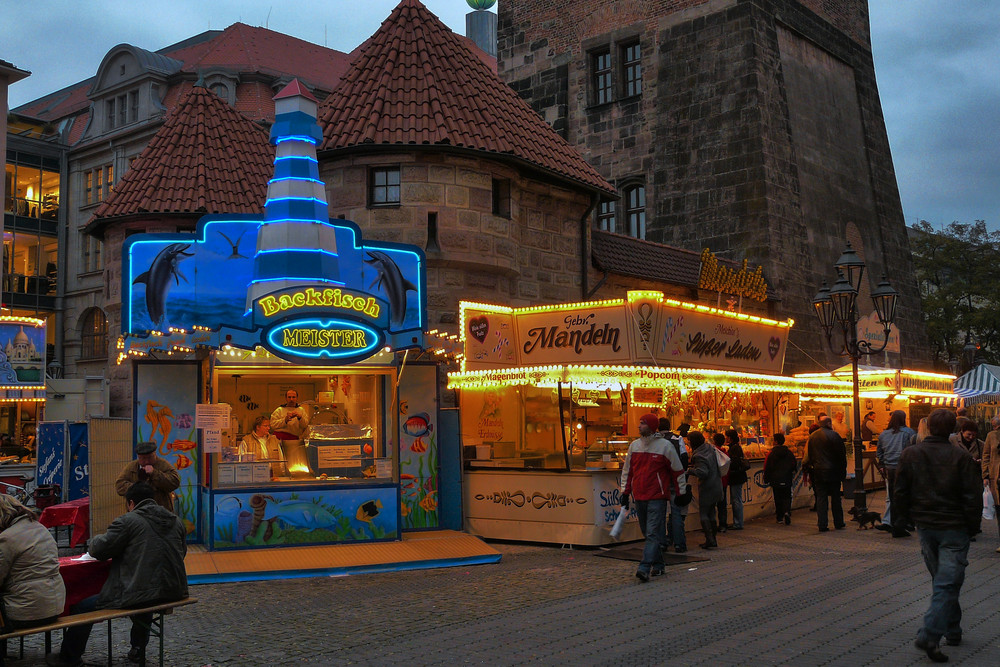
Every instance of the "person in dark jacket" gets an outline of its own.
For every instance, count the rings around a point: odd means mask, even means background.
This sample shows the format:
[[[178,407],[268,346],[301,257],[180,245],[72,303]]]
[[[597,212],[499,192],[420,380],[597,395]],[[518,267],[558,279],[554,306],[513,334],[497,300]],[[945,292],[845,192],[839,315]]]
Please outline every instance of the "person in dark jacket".
[[[670,503],[665,550],[672,546],[677,553],[685,553],[687,548],[685,529],[685,523],[688,512],[688,507],[678,505],[674,496]],[[662,416],[659,420],[659,431],[661,436],[673,444],[678,454],[682,469],[686,471],[689,461],[687,449],[682,439],[690,428],[686,423],[681,425],[680,435],[675,434],[670,430],[670,419]]]
[[[820,532],[828,532],[828,504],[833,517],[834,527],[839,530],[845,528],[845,524],[841,499],[841,486],[846,476],[847,463],[846,458],[846,450],[843,438],[833,429],[832,420],[829,416],[824,416],[820,421],[820,428],[811,434],[808,440],[803,464],[809,468],[815,490],[818,527]]]
[[[729,528],[733,530],[742,530],[744,521],[743,500],[743,493],[744,487],[748,480],[747,470],[751,467],[740,445],[738,432],[734,429],[727,429],[725,433],[725,440],[728,454],[731,460],[728,478],[728,487],[733,519],[733,523]]]
[[[934,662],[945,662],[949,658],[940,651],[939,642],[943,635],[948,645],[958,645],[962,640],[961,613],[959,597],[964,578],[970,539],[980,531],[982,512],[982,498],[981,469],[968,452],[951,444],[948,438],[955,425],[955,415],[948,410],[936,409],[928,418],[929,436],[920,443],[905,449],[901,455],[897,471],[893,510],[899,519],[914,523],[918,530],[923,558],[932,579],[932,598],[915,642],[917,648],[924,651]],[[893,521],[894,535],[899,522]]]
[[[723,497],[723,490],[722,479],[716,456],[716,448],[712,443],[706,442],[704,435],[698,431],[691,431],[688,436],[690,444],[693,450],[691,465],[687,474],[697,477],[699,481],[699,509],[700,521],[706,540],[700,546],[704,549],[710,549],[717,548],[716,533],[716,526],[714,522],[714,511],[716,506]]]
[[[785,436],[777,432],[773,437],[773,446],[765,461],[763,472],[763,481],[771,486],[774,498],[776,521],[790,526],[791,520],[792,485],[798,465],[794,455],[785,445]]]
[[[662,548],[666,540],[665,527],[667,504],[672,497],[685,491],[685,478],[675,446],[657,433],[659,422],[655,414],[647,413],[638,420],[640,437],[631,443],[622,469],[621,480],[622,487],[621,504],[623,511],[628,509],[630,500],[635,502],[639,525],[646,540],[642,559],[635,576],[643,582],[664,572]]]
[[[180,486],[180,479],[178,471],[167,461],[157,456],[155,442],[139,442],[135,447],[137,459],[125,465],[116,481],[116,492],[125,499],[128,490],[137,482],[146,482],[154,489],[156,503],[173,512],[173,492]]]
[[[99,595],[86,598],[71,609],[74,614],[95,610],[140,607],[184,599],[188,594],[184,558],[186,554],[185,529],[179,518],[155,502],[153,487],[144,482],[136,482],[126,494],[128,512],[114,520],[106,533],[92,538],[89,544],[89,553],[98,560],[112,559],[109,575]],[[67,629],[59,652],[47,655],[46,663],[53,667],[79,666],[93,625],[81,625]],[[149,637],[152,614],[132,615],[130,662],[142,662]]]

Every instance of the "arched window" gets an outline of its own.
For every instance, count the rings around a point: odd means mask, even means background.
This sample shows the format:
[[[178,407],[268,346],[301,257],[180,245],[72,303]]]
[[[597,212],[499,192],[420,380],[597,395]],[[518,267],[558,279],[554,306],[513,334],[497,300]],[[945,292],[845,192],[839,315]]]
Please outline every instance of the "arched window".
[[[625,216],[626,234],[639,239],[645,239],[646,231],[646,211],[645,188],[643,184],[630,185],[624,190]]]
[[[88,359],[106,358],[108,350],[107,325],[107,318],[101,309],[95,307],[86,311],[82,317],[81,332],[81,358]]]

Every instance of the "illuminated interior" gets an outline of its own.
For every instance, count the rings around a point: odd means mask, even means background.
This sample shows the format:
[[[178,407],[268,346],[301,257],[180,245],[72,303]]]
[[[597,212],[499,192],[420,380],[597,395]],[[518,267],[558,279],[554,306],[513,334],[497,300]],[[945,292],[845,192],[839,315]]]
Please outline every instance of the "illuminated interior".
[[[216,369],[217,402],[231,405],[230,431],[223,439],[223,452],[212,456],[218,469],[215,478],[219,486],[229,486],[344,481],[382,478],[387,481],[395,478],[395,464],[388,439],[392,424],[388,407],[395,370],[382,367],[284,367],[227,366]],[[276,408],[286,404],[286,392],[291,389],[297,392],[299,406],[308,416],[309,427],[297,438],[280,439],[279,425],[274,423],[269,432],[279,437],[275,454],[264,459],[254,454],[240,455],[240,442],[250,434],[256,416],[270,417]],[[245,463],[260,464],[256,479],[240,477],[236,468],[245,475],[253,474]]]

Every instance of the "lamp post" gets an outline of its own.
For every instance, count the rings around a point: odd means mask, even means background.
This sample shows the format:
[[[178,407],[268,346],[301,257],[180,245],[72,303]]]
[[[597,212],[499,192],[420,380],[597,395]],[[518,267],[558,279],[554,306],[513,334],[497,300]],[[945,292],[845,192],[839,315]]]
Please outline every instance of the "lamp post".
[[[865,264],[849,244],[834,266],[839,278],[831,289],[824,283],[812,302],[830,348],[835,353],[851,358],[853,387],[853,440],[855,464],[855,477],[854,506],[860,510],[867,510],[863,476],[863,455],[864,447],[861,437],[860,398],[859,394],[858,361],[862,356],[881,352],[888,344],[890,329],[894,319],[898,295],[884,276],[871,295],[874,309],[884,328],[885,339],[880,345],[874,346],[867,340],[859,338],[857,328],[859,317],[857,301],[865,268]],[[835,342],[833,335],[835,325],[839,325],[841,336]]]

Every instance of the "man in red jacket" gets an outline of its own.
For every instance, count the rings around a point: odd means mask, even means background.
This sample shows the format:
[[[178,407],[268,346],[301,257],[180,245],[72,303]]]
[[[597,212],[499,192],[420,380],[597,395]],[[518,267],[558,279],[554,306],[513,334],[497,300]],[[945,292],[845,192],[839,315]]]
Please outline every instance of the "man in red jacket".
[[[662,574],[664,569],[662,546],[665,542],[665,526],[667,503],[686,489],[684,470],[675,447],[658,433],[658,417],[648,412],[640,418],[638,428],[641,436],[631,443],[622,471],[621,480],[623,491],[621,498],[622,512],[628,509],[630,499],[635,501],[637,515],[640,527],[646,540],[642,560],[636,573],[641,582],[648,582],[650,577]]]

